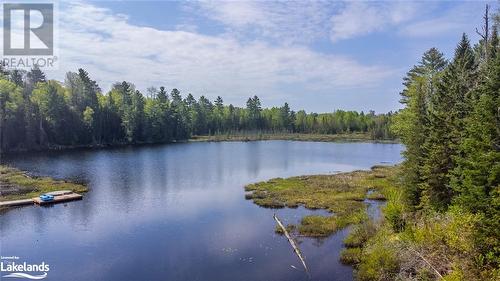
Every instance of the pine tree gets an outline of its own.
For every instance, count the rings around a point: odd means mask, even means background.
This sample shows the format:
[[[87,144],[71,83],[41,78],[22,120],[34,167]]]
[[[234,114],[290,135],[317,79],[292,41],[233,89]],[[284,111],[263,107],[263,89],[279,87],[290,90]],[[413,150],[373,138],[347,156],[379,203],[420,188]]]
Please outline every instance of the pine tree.
[[[478,86],[475,92],[476,100],[472,100],[472,110],[465,120],[464,135],[458,146],[458,153],[455,158],[456,164],[451,174],[451,185],[456,195],[454,203],[473,213],[482,213],[483,219],[478,229],[479,234],[477,243],[485,257],[485,261],[493,267],[498,267],[500,258],[500,239],[497,234],[500,227],[500,56],[497,51],[498,41],[496,34],[496,29],[493,29],[489,54],[490,58],[481,70]]]
[[[429,114],[429,134],[425,142],[424,147],[427,151],[427,155],[423,168],[423,181],[422,185],[425,201],[430,206],[439,209],[445,209],[451,201],[453,192],[449,184],[449,173],[455,166],[454,156],[456,155],[460,138],[463,136],[464,120],[470,112],[470,107],[468,101],[471,95],[473,86],[475,79],[475,65],[473,52],[466,35],[464,34],[455,51],[455,55],[452,62],[443,73],[442,81],[438,85],[436,92],[430,99]]]
[[[27,73],[28,83],[32,85],[34,87],[38,83],[46,82],[46,78],[44,73],[40,70],[38,66],[34,65],[36,66]]]
[[[443,54],[439,50],[435,48],[431,48],[423,54],[422,58],[418,65],[413,66],[407,74],[403,79],[403,84],[406,88],[399,94],[402,96],[401,103],[406,104],[408,101],[409,97],[407,92],[410,86],[413,82],[416,77],[420,77],[424,76],[428,77],[429,83],[434,84],[435,82],[434,77],[438,74],[444,70],[448,63]],[[434,86],[429,89],[433,91]]]
[[[488,75],[482,76],[479,87],[476,91],[478,99],[474,104],[470,116],[466,119],[465,136],[460,144],[460,156],[458,159],[458,165],[455,170],[453,178],[453,185],[459,195],[457,199],[472,210],[484,210],[489,208],[489,204],[488,199],[493,191],[500,183],[500,94],[500,56],[498,56],[488,64]]]
[[[402,102],[406,104],[406,108],[402,110],[395,118],[392,128],[401,139],[407,148],[404,153],[405,159],[403,166],[406,190],[406,196],[412,206],[418,207],[420,204],[421,196],[422,172],[425,160],[427,156],[427,151],[424,146],[428,134],[429,120],[428,114],[429,108],[429,104],[436,91],[436,85],[440,79],[441,73],[446,66],[447,62],[442,54],[435,47],[425,52],[420,63],[411,69],[404,83],[407,88],[400,94],[404,97]]]
[[[158,101],[162,104],[164,104],[168,103],[168,96],[166,90],[165,92],[165,87],[161,86],[160,89],[161,90],[157,93],[157,97]]]

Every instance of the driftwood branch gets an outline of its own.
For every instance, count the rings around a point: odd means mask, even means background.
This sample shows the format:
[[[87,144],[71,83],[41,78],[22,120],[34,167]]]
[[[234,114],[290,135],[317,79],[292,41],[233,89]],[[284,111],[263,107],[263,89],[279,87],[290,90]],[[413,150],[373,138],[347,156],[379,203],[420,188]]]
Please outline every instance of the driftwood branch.
[[[295,241],[292,237],[288,232],[285,227],[276,215],[275,213],[273,216],[273,217],[277,223],[280,228],[281,228],[289,242],[293,249],[295,253],[298,257],[300,260],[302,264],[305,269],[306,272],[309,276],[309,272],[305,262],[305,260],[302,254]]]
[[[425,262],[439,277],[441,280],[443,277],[435,267],[428,261],[427,260],[423,255],[411,247],[409,247],[410,250],[417,254],[417,256]]]

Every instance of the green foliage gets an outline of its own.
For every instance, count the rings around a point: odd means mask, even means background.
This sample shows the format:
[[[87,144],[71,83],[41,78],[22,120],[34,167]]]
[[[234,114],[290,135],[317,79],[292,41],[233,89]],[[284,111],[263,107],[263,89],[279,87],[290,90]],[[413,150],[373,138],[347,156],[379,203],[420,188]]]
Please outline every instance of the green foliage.
[[[473,52],[467,38],[464,34],[456,49],[453,61],[443,72],[443,76],[436,92],[431,98],[429,116],[429,133],[424,146],[427,152],[423,167],[423,198],[430,207],[444,210],[451,202],[453,192],[450,187],[449,174],[456,165],[455,157],[458,153],[458,144],[463,135],[464,121],[470,111],[472,90],[475,77],[475,66]]]
[[[369,220],[360,224],[354,225],[352,229],[344,240],[344,245],[349,248],[362,247],[370,238],[374,236],[377,231],[377,228],[374,222]]]
[[[162,143],[189,139],[194,135],[235,135],[248,133],[260,136],[272,134],[311,134],[320,135],[333,134],[362,135],[364,140],[368,134],[370,139],[389,139],[394,137],[388,130],[393,114],[367,114],[350,111],[336,111],[332,113],[315,114],[302,111],[294,112],[286,102],[282,107],[263,108],[259,97],[255,96],[248,99],[246,109],[225,104],[220,96],[213,102],[202,95],[197,101],[190,93],[184,99],[179,90],[173,89],[169,95],[165,88],[149,88],[146,96],[139,92],[134,85],[126,81],[115,83],[109,93],[102,93],[100,88],[84,69],[80,69],[76,72],[67,72],[64,84],[54,81],[46,81],[45,75],[37,67],[28,72],[16,70],[10,71],[0,71],[0,112],[2,132],[0,142],[0,147],[3,151],[41,149],[64,146],[110,145],[128,143]]]
[[[363,249],[363,254],[361,257],[357,268],[356,275],[357,280],[395,280],[399,270],[400,262],[398,258],[398,252],[395,241],[390,240],[391,238],[389,234],[386,230],[381,230],[369,242]]]
[[[463,35],[456,49],[452,60],[448,65],[436,48],[425,53],[420,64],[411,69],[404,81],[405,88],[401,94],[401,102],[406,106],[394,117],[392,128],[406,147],[401,177],[403,190],[387,188],[384,195],[389,200],[384,210],[385,221],[380,231],[363,246],[363,252],[358,269],[358,279],[363,280],[409,279],[414,280],[435,280],[441,278],[445,280],[498,280],[500,263],[500,143],[500,57],[498,53],[498,36],[495,24],[492,34],[485,34],[482,40],[472,49],[467,36]]]
[[[387,205],[383,209],[385,218],[395,232],[401,232],[405,227],[406,223],[404,218],[406,205],[404,204],[403,199],[402,191],[394,189],[389,192],[388,197],[387,195],[388,201]]]
[[[7,143],[9,143],[9,139],[6,140],[7,134],[5,134],[5,129],[9,127],[9,121],[15,121],[18,115],[20,94],[19,88],[13,83],[9,81],[5,80],[0,80],[0,152],[2,152],[2,147]],[[16,123],[18,122],[11,122]]]
[[[355,248],[349,248],[343,249],[341,253],[340,254],[340,260],[343,264],[354,265],[358,264],[361,260],[362,253],[362,249],[358,247],[353,247]]]
[[[83,113],[83,120],[87,126],[91,128],[94,122],[94,113],[95,113],[93,109],[89,107],[86,107],[85,111]]]

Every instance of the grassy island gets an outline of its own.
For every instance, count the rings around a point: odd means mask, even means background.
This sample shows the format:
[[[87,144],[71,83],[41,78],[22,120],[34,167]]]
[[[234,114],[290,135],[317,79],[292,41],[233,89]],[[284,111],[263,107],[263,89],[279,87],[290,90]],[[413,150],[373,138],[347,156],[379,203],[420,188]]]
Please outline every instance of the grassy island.
[[[28,175],[24,172],[14,168],[6,166],[0,166],[0,201],[16,200],[21,199],[27,199],[35,197],[48,192],[60,190],[71,190],[78,193],[86,192],[88,190],[85,185],[61,180],[57,180],[47,177],[33,177]]]
[[[374,191],[369,195],[375,199],[385,199],[389,191],[396,183],[396,176],[397,168],[385,166],[375,166],[369,171],[358,171],[328,175],[301,176],[284,179],[278,178],[263,182],[248,185],[244,188],[249,192],[245,196],[259,206],[271,208],[296,207],[300,205],[310,209],[326,209],[332,214],[328,216],[321,216],[313,215],[304,217],[298,226],[288,226],[288,228],[306,236],[328,236],[350,224],[360,223],[367,220],[366,205],[362,202],[366,197],[369,190]]]

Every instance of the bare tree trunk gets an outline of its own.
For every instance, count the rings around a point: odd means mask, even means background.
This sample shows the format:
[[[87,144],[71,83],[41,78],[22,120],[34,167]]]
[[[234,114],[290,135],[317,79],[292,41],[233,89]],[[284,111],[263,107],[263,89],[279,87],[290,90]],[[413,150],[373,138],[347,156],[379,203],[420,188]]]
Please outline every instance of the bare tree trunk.
[[[482,27],[482,32],[478,32],[480,31],[476,28],[476,33],[483,39],[484,43],[484,52],[486,64],[488,61],[488,49],[489,29],[489,5],[487,4],[485,8],[485,13],[483,17],[484,21],[484,25]]]

